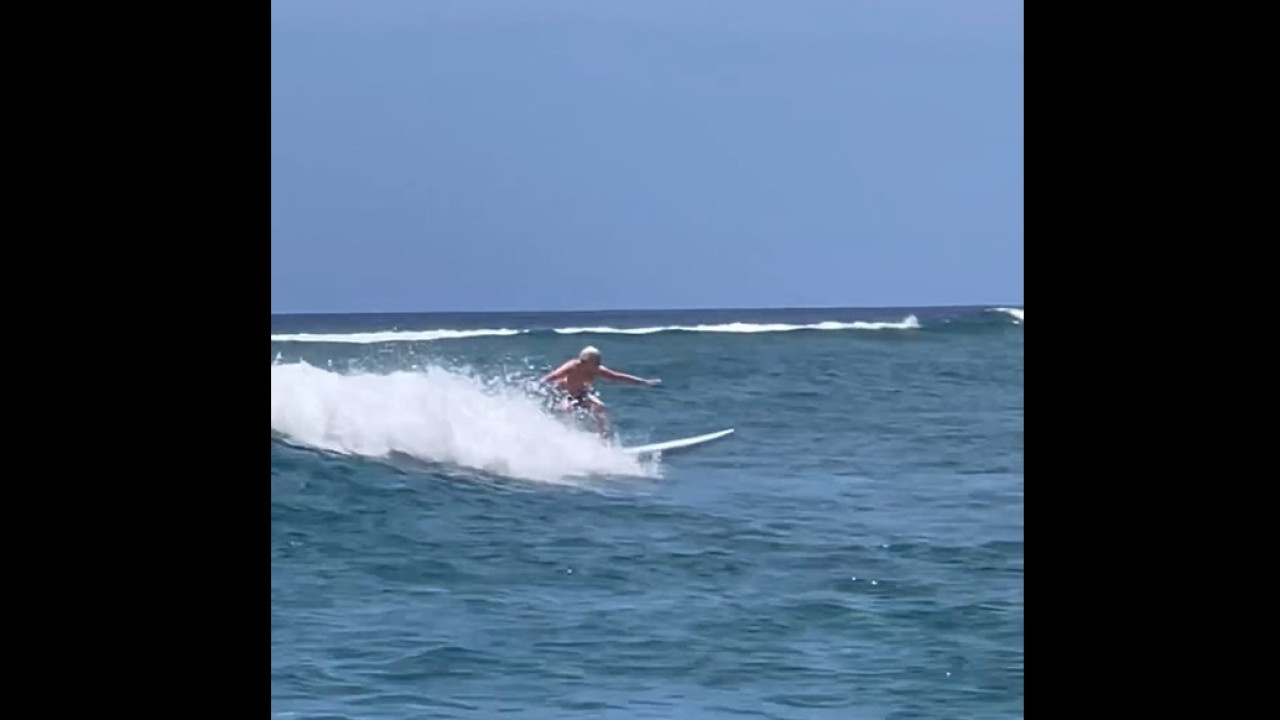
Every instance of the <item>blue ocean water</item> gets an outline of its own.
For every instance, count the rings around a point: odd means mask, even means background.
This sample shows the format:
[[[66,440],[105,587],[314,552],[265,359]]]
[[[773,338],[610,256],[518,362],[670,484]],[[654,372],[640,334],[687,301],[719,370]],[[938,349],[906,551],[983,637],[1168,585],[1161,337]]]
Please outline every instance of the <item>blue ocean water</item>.
[[[1020,307],[274,317],[272,333],[272,706],[279,718],[1020,718],[1023,714],[1023,314]],[[728,439],[653,461],[636,460],[551,413],[532,380],[588,344],[599,346],[609,367],[664,382],[655,388],[600,384],[623,443],[638,444],[735,427]]]

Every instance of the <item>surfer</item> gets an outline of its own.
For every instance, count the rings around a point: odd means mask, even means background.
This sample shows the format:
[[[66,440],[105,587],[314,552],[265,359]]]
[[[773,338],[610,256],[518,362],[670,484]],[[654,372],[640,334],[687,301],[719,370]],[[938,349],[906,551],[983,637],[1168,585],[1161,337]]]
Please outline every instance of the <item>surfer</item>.
[[[597,378],[648,386],[660,384],[661,380],[641,378],[612,370],[602,365],[600,351],[594,347],[588,346],[579,353],[578,357],[567,361],[541,378],[539,382],[550,383],[566,396],[561,409],[567,413],[579,408],[589,411],[596,422],[601,437],[607,437],[611,434],[607,408],[594,392],[592,382]]]

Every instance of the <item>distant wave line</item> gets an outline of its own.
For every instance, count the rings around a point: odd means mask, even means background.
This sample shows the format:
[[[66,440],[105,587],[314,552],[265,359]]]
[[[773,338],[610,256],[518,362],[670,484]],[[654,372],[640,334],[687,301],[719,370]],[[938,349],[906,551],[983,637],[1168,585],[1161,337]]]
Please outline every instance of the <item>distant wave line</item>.
[[[634,328],[588,327],[555,328],[549,330],[527,329],[523,330],[503,328],[496,329],[400,331],[396,330],[364,333],[330,334],[296,333],[288,334],[272,334],[272,342],[301,342],[366,344],[394,342],[416,342],[485,337],[499,337],[550,332],[563,335],[586,334],[609,334],[642,335],[671,332],[735,333],[742,334],[805,331],[870,330],[908,330],[921,328],[918,318],[912,315],[899,322],[868,322],[864,321],[844,322],[828,321],[810,324],[785,324],[779,323],[763,324],[738,322],[721,324],[683,326],[679,325]]]

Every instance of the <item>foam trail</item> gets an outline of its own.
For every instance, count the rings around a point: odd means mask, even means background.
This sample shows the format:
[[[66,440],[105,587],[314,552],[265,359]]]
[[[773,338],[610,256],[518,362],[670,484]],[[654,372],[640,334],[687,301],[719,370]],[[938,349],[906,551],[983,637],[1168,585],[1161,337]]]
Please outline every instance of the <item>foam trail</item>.
[[[609,334],[644,335],[667,332],[728,333],[760,333],[791,332],[805,330],[826,331],[849,330],[904,330],[921,328],[918,319],[912,315],[899,322],[839,322],[829,321],[810,324],[784,324],[734,323],[686,326],[660,326],[636,328],[586,327],[556,328],[550,331],[559,334]],[[393,331],[346,334],[273,334],[270,339],[275,342],[311,342],[367,344],[390,342],[415,342],[482,337],[497,337],[528,334],[530,330],[499,329],[449,330]]]
[[[385,375],[364,374],[344,375],[299,363],[271,366],[272,430],[288,437],[290,441],[329,451],[379,458],[396,451],[427,462],[448,463],[498,475],[547,482],[568,482],[572,478],[593,475],[651,475],[653,468],[546,413],[537,400],[514,390],[487,390],[478,380],[434,366],[422,372],[398,372]]]

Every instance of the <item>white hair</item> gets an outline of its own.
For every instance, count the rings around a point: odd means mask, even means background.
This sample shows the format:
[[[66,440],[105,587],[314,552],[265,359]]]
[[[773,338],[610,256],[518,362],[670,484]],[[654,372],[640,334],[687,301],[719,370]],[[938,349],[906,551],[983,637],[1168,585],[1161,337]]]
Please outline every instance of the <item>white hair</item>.
[[[601,354],[599,350],[593,346],[588,346],[580,351],[579,358],[585,360],[589,358],[599,358]]]

